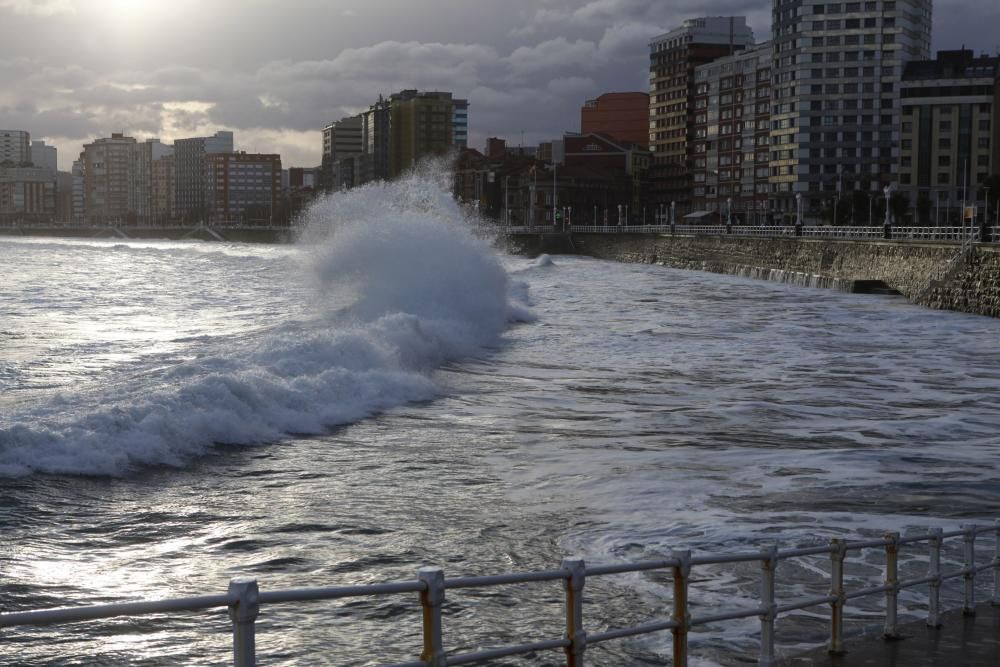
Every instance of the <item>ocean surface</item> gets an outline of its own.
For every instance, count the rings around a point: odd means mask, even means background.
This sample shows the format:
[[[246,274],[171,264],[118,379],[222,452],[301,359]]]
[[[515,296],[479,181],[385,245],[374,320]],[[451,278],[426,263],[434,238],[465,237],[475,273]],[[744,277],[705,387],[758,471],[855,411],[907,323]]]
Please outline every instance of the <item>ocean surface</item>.
[[[664,557],[677,548],[705,554],[824,543],[832,536],[871,536],[994,521],[1000,498],[1000,320],[917,308],[901,298],[853,295],[718,275],[571,257],[514,258],[473,233],[460,210],[433,180],[416,179],[324,200],[312,210],[302,241],[294,246],[174,242],[0,238],[0,611],[221,593],[232,576],[255,575],[263,589],[411,580],[421,565],[441,565],[448,577],[550,568],[576,554],[595,564]],[[1,631],[0,665],[218,665],[231,660],[230,622],[220,610]],[[414,595],[264,607],[258,622],[258,659],[266,665],[370,665],[418,658],[421,614]],[[562,589],[555,583],[448,592],[445,647],[455,651],[562,636]],[[590,632],[663,618],[670,615],[670,572],[595,578],[587,582],[586,625]],[[690,593],[696,614],[756,604],[758,566],[696,567]],[[693,665],[739,665],[755,659],[758,620],[717,623],[692,634]],[[592,646],[587,662],[599,665],[668,665],[670,635],[660,634]],[[780,618],[778,637],[782,656],[824,643],[828,610],[818,608]],[[827,561],[819,556],[779,567],[779,598],[825,594]],[[847,568],[851,586],[878,584],[881,555],[870,552]],[[879,600],[852,602],[850,631],[879,623]],[[900,599],[904,619],[921,616],[924,596],[907,592]],[[560,665],[560,653],[541,653],[508,665]],[[927,567],[914,548],[902,554],[904,574]],[[959,599],[957,583],[945,592],[948,605]]]

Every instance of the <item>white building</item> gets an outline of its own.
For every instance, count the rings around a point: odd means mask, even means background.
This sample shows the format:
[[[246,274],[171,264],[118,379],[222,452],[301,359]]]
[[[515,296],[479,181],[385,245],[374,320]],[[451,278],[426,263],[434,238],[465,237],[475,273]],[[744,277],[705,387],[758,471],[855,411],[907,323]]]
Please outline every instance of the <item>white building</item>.
[[[863,0],[855,2],[829,2],[818,0],[772,0],[774,59],[772,92],[770,183],[773,213],[792,215],[796,208],[795,196],[801,194],[805,211],[818,210],[838,192],[874,192],[895,181],[901,108],[899,90],[903,67],[907,61],[927,59],[930,53],[931,0]]]

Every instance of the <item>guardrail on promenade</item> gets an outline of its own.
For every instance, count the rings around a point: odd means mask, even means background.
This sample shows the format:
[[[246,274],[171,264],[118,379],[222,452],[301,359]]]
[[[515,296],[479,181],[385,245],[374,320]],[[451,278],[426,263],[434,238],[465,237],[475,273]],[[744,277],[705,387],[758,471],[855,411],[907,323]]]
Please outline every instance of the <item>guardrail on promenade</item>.
[[[921,241],[965,242],[978,239],[982,231],[988,232],[988,238],[1000,241],[1000,227],[944,227],[860,226],[803,226],[788,225],[784,226],[706,225],[677,224],[677,225],[571,225],[556,227],[548,225],[520,226],[487,225],[501,233],[516,235],[574,232],[579,233],[617,234],[665,234],[720,235],[766,237],[790,237],[870,240],[875,239]]]
[[[233,624],[234,664],[238,667],[255,666],[255,622],[262,604],[269,604],[418,593],[422,612],[423,650],[419,659],[387,667],[439,667],[480,663],[495,659],[541,651],[563,649],[568,667],[583,667],[587,646],[632,636],[671,630],[674,667],[687,667],[689,630],[699,626],[755,616],[760,618],[760,647],[758,665],[770,667],[777,665],[775,650],[775,625],[780,614],[823,605],[830,605],[830,652],[843,653],[843,625],[847,602],[866,596],[885,595],[884,637],[897,638],[897,600],[900,590],[928,585],[927,625],[940,626],[942,583],[952,579],[963,579],[963,611],[974,614],[976,574],[993,570],[992,604],[1000,606],[1000,519],[992,526],[963,525],[959,530],[932,529],[924,534],[902,536],[897,532],[886,533],[883,539],[852,541],[834,537],[828,545],[780,550],[775,544],[757,551],[693,557],[690,551],[674,551],[668,559],[590,567],[578,559],[564,560],[560,569],[489,576],[446,578],[442,569],[434,567],[420,568],[417,580],[372,585],[261,591],[255,579],[233,578],[226,594],[164,600],[6,613],[0,615],[0,627],[62,623],[115,617],[227,607]],[[566,633],[564,637],[450,655],[445,649],[443,604],[447,590],[485,587],[562,580],[565,590]],[[635,626],[588,633],[584,624],[583,591],[590,577],[671,569],[674,580],[671,618],[657,619]],[[695,566],[760,562],[760,605],[719,611],[711,615],[691,616],[689,609],[691,573]],[[776,571],[781,561],[825,554],[830,556],[829,595],[781,602],[775,598]],[[848,554],[869,549],[885,549],[884,577],[878,584],[849,592],[844,586],[844,569]],[[898,571],[899,553],[921,542],[928,545],[928,568],[926,576],[900,581]],[[943,540],[962,537],[962,567],[949,571],[942,571],[941,554]],[[987,563],[976,565],[976,537],[994,532],[994,558]]]

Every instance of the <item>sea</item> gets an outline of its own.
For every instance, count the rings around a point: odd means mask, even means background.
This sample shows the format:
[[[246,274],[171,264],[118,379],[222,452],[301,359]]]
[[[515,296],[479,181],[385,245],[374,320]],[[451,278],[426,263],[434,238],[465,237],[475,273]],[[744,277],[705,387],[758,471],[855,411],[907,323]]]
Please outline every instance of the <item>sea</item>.
[[[0,237],[0,612],[224,593],[231,577],[255,576],[262,590],[413,580],[421,566],[438,565],[451,577],[551,569],[576,556],[593,565],[668,558],[675,549],[709,555],[826,544],[832,536],[859,539],[994,522],[1000,507],[1000,319],[918,308],[901,297],[856,295],[722,275],[569,256],[517,257],[449,196],[443,179],[417,175],[400,182],[371,185],[318,201],[303,218],[298,242],[286,245]],[[0,630],[0,665],[217,665],[232,662],[231,625],[225,609]],[[263,605],[257,624],[257,655],[261,665],[373,665],[419,659],[420,602],[411,594],[335,601]],[[453,653],[560,637],[564,632],[563,589],[558,582],[447,592],[444,645]],[[587,579],[583,621],[590,633],[670,618],[673,575],[667,570]],[[757,606],[759,564],[696,566],[689,596],[695,616]],[[758,650],[759,620],[754,617],[702,626],[691,633],[692,666],[752,664]],[[589,665],[670,665],[671,633],[662,632],[589,646]],[[829,559],[818,556],[781,563],[777,576],[780,602],[827,594]],[[825,643],[829,609],[823,605],[778,619],[778,655],[787,656]],[[848,586],[879,585],[884,555],[876,548],[848,562]],[[879,625],[884,608],[877,597],[848,604],[849,633]],[[926,546],[902,548],[903,575],[926,572]],[[926,595],[916,589],[900,595],[902,619],[921,619]],[[561,653],[542,651],[498,665],[564,665]],[[959,543],[945,548],[945,564],[961,562]],[[945,588],[945,604],[958,605],[960,583]],[[988,535],[980,547],[981,559],[993,555]]]

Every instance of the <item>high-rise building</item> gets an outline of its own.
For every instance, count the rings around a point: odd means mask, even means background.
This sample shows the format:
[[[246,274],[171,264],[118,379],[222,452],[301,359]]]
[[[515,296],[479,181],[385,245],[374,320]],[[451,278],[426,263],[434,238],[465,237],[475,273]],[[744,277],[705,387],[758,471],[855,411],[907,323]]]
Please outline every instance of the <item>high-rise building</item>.
[[[765,43],[697,67],[695,73],[693,144],[693,208],[697,211],[718,211],[720,219],[729,219],[730,212],[734,221],[744,223],[763,223],[767,214],[769,186],[771,78],[772,54],[770,43]]]
[[[451,144],[459,149],[468,148],[468,110],[469,104],[467,100],[463,99],[453,99],[452,134]]]
[[[831,198],[850,191],[875,192],[895,181],[900,120],[899,87],[905,63],[929,58],[931,27],[931,0],[864,0],[856,2],[831,2],[812,0],[773,0],[772,32],[774,53],[770,177],[772,211],[790,218],[796,209],[796,195],[801,195],[805,212],[818,210]]]
[[[322,179],[324,187],[335,190],[352,187],[355,183],[354,173],[356,165],[348,161],[361,156],[365,153],[365,114],[347,117],[331,123],[323,129]]]
[[[85,221],[85,189],[84,166],[85,162],[82,160],[73,161],[72,168],[72,206],[71,221],[75,224],[83,224]]]
[[[31,142],[30,151],[30,160],[35,167],[47,169],[53,173],[58,172],[57,155],[57,148],[53,146],[48,146],[45,141],[37,140]]]
[[[206,200],[206,177],[205,158],[209,155],[233,153],[233,133],[229,131],[220,131],[211,137],[189,138],[176,140],[174,145],[175,167],[175,194],[174,215],[183,221],[190,222],[204,220],[208,212]]]
[[[692,148],[689,138],[695,115],[689,101],[694,97],[694,75],[696,67],[735,52],[753,44],[754,36],[744,17],[704,17],[684,21],[681,27],[653,39],[650,44],[649,148],[654,156],[650,172],[650,203],[657,205],[675,202],[680,210],[690,209],[693,183],[691,174]]]
[[[148,179],[148,161],[144,156],[149,151],[140,151],[137,141],[120,133],[113,133],[110,138],[101,138],[85,145],[81,156],[84,178],[84,206],[86,221],[97,224],[133,224],[144,221],[148,213],[148,184],[144,179]]]
[[[939,51],[935,60],[911,61],[904,69],[901,86],[901,123],[898,180],[901,191],[907,194],[910,203],[920,211],[921,223],[956,222],[963,202],[969,205],[984,198],[981,186],[988,177],[1000,171],[1000,57],[975,57],[971,50]]]
[[[210,154],[205,156],[208,212],[208,219],[215,223],[242,224],[269,224],[273,221],[281,189],[282,168],[280,156],[275,154],[251,154],[239,152]]]
[[[390,118],[389,175],[394,178],[399,176],[415,166],[423,158],[447,153],[452,146],[455,111],[454,101],[450,92],[419,92],[415,90],[405,90],[390,96]]]
[[[176,194],[175,181],[176,177],[175,164],[175,157],[171,155],[166,155],[152,161],[151,169],[152,181],[151,199],[152,203],[152,219],[158,224],[165,224],[174,220]]]
[[[21,166],[26,166],[31,162],[30,141],[30,133],[26,131],[14,130],[0,130],[0,166],[16,167]]]
[[[391,119],[390,108],[390,102],[380,95],[379,100],[363,113],[364,121],[364,152],[370,157],[371,171],[371,180],[386,180],[389,176],[389,162],[390,126]]]
[[[606,135],[619,142],[626,142],[644,148],[648,147],[650,135],[649,115],[650,111],[650,97],[648,93],[640,92],[626,92],[624,93],[606,93],[585,103],[581,110],[581,134],[597,133]]]

